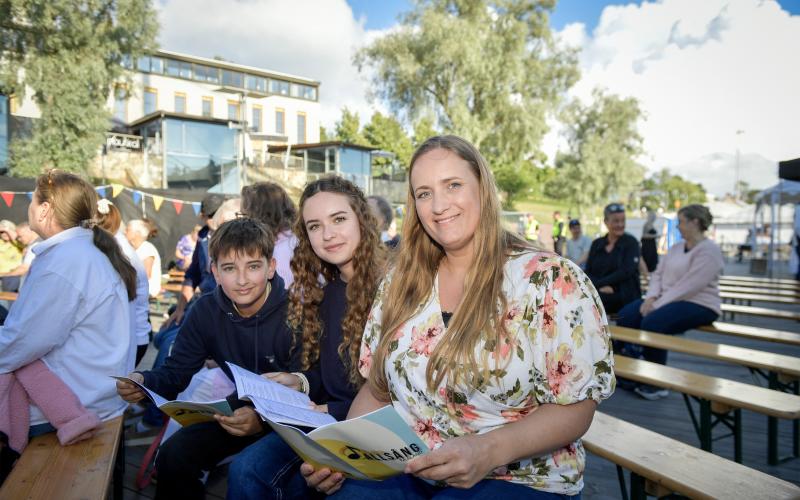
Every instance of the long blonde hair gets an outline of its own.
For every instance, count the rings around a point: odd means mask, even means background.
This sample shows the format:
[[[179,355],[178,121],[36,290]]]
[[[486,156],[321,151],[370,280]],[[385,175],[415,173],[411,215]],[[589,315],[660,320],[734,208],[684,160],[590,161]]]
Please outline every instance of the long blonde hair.
[[[416,150],[410,162],[407,201],[408,214],[403,224],[402,243],[396,258],[392,279],[382,301],[381,339],[374,356],[369,378],[370,387],[376,395],[384,396],[388,394],[388,384],[384,368],[389,346],[393,339],[393,333],[415,314],[419,306],[429,298],[440,262],[445,255],[444,249],[426,233],[416,211],[411,175],[416,162],[422,155],[437,149],[450,151],[468,163],[479,184],[480,216],[475,234],[473,263],[465,279],[464,288],[467,292],[454,312],[444,335],[433,350],[427,366],[426,377],[429,391],[435,391],[446,376],[449,386],[464,382],[474,388],[490,380],[488,357],[492,351],[484,351],[479,362],[475,355],[475,348],[481,340],[499,350],[506,333],[503,318],[507,303],[503,290],[504,262],[513,251],[533,248],[527,242],[502,227],[501,220],[501,208],[493,178],[486,161],[473,145],[458,136],[437,136],[427,140]]]

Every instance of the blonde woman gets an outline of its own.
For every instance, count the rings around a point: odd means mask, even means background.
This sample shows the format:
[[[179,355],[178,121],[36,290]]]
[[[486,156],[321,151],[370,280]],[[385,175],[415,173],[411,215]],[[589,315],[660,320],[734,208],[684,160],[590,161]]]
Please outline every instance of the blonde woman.
[[[497,498],[507,494],[531,498],[557,498],[582,492],[585,454],[579,438],[589,428],[597,403],[611,395],[614,386],[613,363],[603,306],[589,280],[576,265],[551,253],[540,252],[502,228],[496,188],[485,160],[471,144],[453,135],[428,139],[414,154],[410,166],[407,221],[403,225],[402,246],[392,273],[382,284],[367,323],[361,346],[360,369],[367,381],[353,401],[348,417],[353,418],[390,403],[433,451],[407,463],[405,474],[380,483],[344,479],[341,473],[304,464],[301,469],[310,487],[346,498],[432,498],[467,494],[468,498]]]

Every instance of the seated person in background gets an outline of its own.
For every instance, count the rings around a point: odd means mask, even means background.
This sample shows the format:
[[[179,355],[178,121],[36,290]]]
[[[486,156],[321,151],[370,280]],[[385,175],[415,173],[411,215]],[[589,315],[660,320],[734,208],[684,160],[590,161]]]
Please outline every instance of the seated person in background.
[[[213,293],[204,294],[189,311],[181,326],[170,355],[162,366],[151,371],[133,372],[128,376],[168,399],[173,399],[188,386],[193,375],[202,368],[207,358],[211,357],[232,381],[228,361],[256,373],[296,370],[299,366],[299,349],[294,358],[290,358],[291,333],[286,325],[287,295],[282,279],[275,272],[275,262],[272,257],[273,241],[271,234],[263,224],[250,218],[240,218],[222,224],[214,234],[209,245],[212,270],[219,285]],[[217,416],[215,422],[200,423],[183,427],[161,446],[156,462],[158,473],[156,498],[202,498],[204,494],[203,471],[210,470],[221,460],[240,451],[260,438],[265,431],[261,421],[253,408],[240,401],[235,392],[226,398],[234,411],[232,417]],[[133,384],[117,381],[119,396],[131,403],[140,401],[145,395]]]
[[[15,276],[20,276],[20,283],[19,287],[21,288],[25,280],[25,276],[29,270],[31,264],[36,256],[32,249],[35,245],[41,241],[41,238],[32,230],[27,222],[22,222],[16,225],[16,240],[23,248],[22,263],[16,268],[6,273],[0,273],[0,277]]]
[[[393,211],[391,206],[385,198],[375,195],[367,197],[367,200],[379,225],[381,241],[390,249],[395,249],[400,241],[400,236],[395,232],[392,236],[390,233],[393,223]]]
[[[290,264],[298,240],[292,231],[292,226],[295,220],[297,212],[296,207],[287,193],[280,185],[272,182],[260,182],[243,187],[241,191],[241,212],[245,215],[261,221],[272,231],[275,242],[274,257],[276,261],[276,271],[284,280],[287,289],[289,289],[294,280]]]
[[[566,253],[565,257],[574,262],[583,269],[588,258],[590,248],[592,243],[591,239],[583,234],[581,224],[578,219],[573,219],[569,221],[568,225],[571,236],[566,242]]]
[[[161,258],[158,251],[153,244],[147,241],[151,234],[152,230],[149,224],[145,221],[141,219],[134,219],[128,222],[125,235],[142,262],[148,278],[149,294],[152,298],[156,296],[161,292]]]
[[[135,342],[130,334],[129,303],[136,295],[135,273],[110,234],[96,225],[96,192],[90,184],[73,174],[52,170],[36,178],[35,189],[28,211],[29,225],[43,240],[35,249],[37,256],[29,272],[27,285],[22,289],[4,324],[0,329],[0,374],[12,373],[39,360],[73,392],[79,403],[103,421],[122,415],[126,406],[115,394],[113,380],[107,375],[127,369],[132,361]],[[59,422],[49,419],[46,406],[52,407],[56,400],[47,399],[25,407],[20,411],[29,417],[30,430],[24,437],[51,432]]]
[[[184,271],[188,268],[191,263],[192,257],[198,238],[198,234],[201,229],[201,226],[195,225],[190,233],[183,235],[176,244],[175,258],[176,256],[176,264],[179,270]]]
[[[678,227],[683,240],[673,245],[652,274],[645,299],[634,300],[620,310],[617,325],[666,334],[676,334],[714,322],[721,313],[721,301],[719,293],[719,281],[724,265],[723,256],[718,245],[706,237],[705,233],[713,221],[710,211],[702,205],[693,204],[680,209],[678,213]],[[645,360],[666,365],[667,350],[645,347],[642,352]],[[668,395],[666,390],[640,384],[635,390],[642,397],[653,400]]]
[[[639,271],[640,248],[639,243],[633,236],[625,232],[625,209],[623,204],[613,203],[606,206],[604,210],[604,222],[609,231],[606,235],[593,241],[590,248],[585,270],[598,292],[607,313],[615,313],[626,304],[641,297],[641,289]]]
[[[135,300],[131,302],[131,333],[135,336],[137,348],[134,362],[128,371],[134,370],[145,354],[150,341],[151,326],[149,320],[149,285],[147,276],[142,262],[138,255],[121,230],[122,220],[120,212],[110,200],[100,199],[97,204],[98,218],[98,225],[113,235],[116,241],[136,272],[136,288],[137,296]]]
[[[22,250],[16,240],[17,235],[15,223],[7,220],[0,220],[0,273],[8,273],[18,268],[22,262]],[[20,285],[20,279],[19,275],[10,275],[0,278],[0,283],[3,291],[12,292],[18,292]]]
[[[640,270],[644,270],[643,275],[654,272],[658,263],[657,242],[659,234],[655,228],[656,212],[649,208],[646,209],[647,216],[645,224],[642,231],[641,241],[641,254],[642,260]]]
[[[307,185],[300,199],[301,216],[294,227],[300,241],[291,264],[298,279],[290,291],[289,322],[300,334],[302,372],[296,373],[278,373],[266,374],[273,380],[292,388],[306,392],[316,404],[315,409],[328,413],[338,420],[345,420],[354,396],[364,381],[358,370],[359,349],[363,332],[379,281],[384,274],[384,249],[379,239],[378,227],[368,208],[366,199],[359,188],[342,177],[322,178]],[[305,498],[311,493],[299,471],[302,461],[278,434],[272,433],[246,449],[234,460],[229,470],[227,498],[231,500]],[[320,272],[325,278],[325,284],[320,282]]]
[[[395,266],[381,284],[363,334],[359,368],[366,381],[351,404],[350,419],[390,404],[432,451],[408,462],[404,474],[380,481],[344,479],[342,473],[304,463],[300,468],[310,486],[342,498],[414,499],[419,498],[515,498],[557,499],[582,492],[585,455],[580,439],[591,423],[597,403],[611,395],[614,385],[613,364],[604,314],[592,284],[575,264],[551,253],[539,252],[502,226],[500,204],[489,166],[474,146],[455,136],[431,137],[419,147],[410,160],[408,210]]]

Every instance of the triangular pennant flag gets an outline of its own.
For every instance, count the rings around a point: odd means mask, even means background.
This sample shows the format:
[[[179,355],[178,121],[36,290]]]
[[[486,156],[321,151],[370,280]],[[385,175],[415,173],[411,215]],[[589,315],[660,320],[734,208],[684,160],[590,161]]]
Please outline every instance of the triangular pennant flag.
[[[26,193],[28,198],[30,199],[28,200],[32,200],[33,196],[33,192],[30,192]]]
[[[183,207],[183,202],[179,200],[172,200],[172,203],[175,209],[177,214],[180,215],[181,212]]]
[[[199,215],[201,204],[198,202],[192,202],[191,204],[196,216]]]
[[[107,187],[103,186],[96,188],[96,191],[101,198],[105,198],[107,194]]]
[[[12,192],[2,192],[0,194],[8,207],[12,207],[14,197],[14,193]]]
[[[133,191],[132,198],[133,196],[133,201],[134,205],[138,205],[142,198],[142,193],[138,191]]]
[[[153,195],[153,200],[154,206],[156,211],[158,211],[163,202],[163,197],[159,196]]]
[[[116,197],[122,192],[123,188],[123,186],[119,184],[111,184],[112,190],[112,197]]]

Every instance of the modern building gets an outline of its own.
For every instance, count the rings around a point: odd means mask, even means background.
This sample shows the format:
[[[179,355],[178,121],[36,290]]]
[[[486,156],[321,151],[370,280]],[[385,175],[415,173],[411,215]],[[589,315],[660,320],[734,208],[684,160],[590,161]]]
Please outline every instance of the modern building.
[[[130,84],[116,84],[109,95],[108,106],[113,116],[106,147],[93,166],[93,173],[98,177],[117,179],[145,187],[189,186],[206,188],[222,183],[229,172],[243,179],[245,166],[263,164],[270,146],[319,142],[319,82],[308,78],[212,59],[160,50],[150,55],[126,62],[126,66],[134,72]],[[37,119],[40,114],[28,91],[22,100],[0,96],[0,166],[5,163],[9,135],[14,138],[14,119],[23,122]]]

